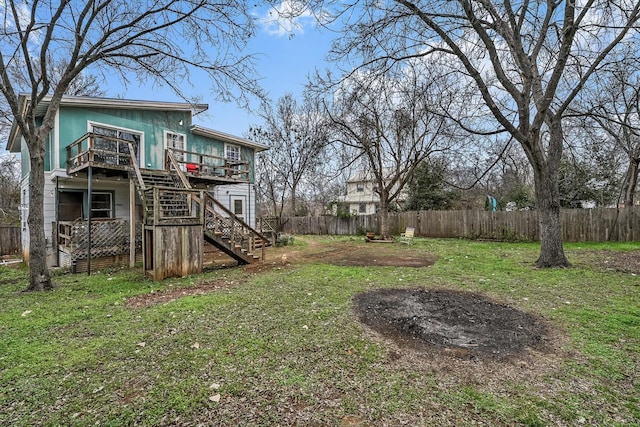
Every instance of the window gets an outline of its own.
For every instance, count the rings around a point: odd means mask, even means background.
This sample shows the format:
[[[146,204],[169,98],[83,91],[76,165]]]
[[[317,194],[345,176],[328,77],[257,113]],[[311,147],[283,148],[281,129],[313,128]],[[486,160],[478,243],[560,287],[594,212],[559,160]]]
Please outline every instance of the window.
[[[113,200],[112,193],[108,193],[94,192],[91,198],[91,218],[111,218],[113,215]]]
[[[231,209],[234,214],[235,215],[240,218],[244,218],[244,198],[233,198],[231,201]]]
[[[137,161],[139,161],[139,148],[142,134],[132,131],[123,129],[113,128],[103,125],[91,124],[91,130],[96,136],[94,139],[94,148],[98,151],[95,155],[97,161],[122,166],[129,166],[130,158],[129,141],[133,145]]]
[[[359,213],[364,214],[367,212],[366,208],[366,204],[364,203],[360,203],[359,206]]]
[[[229,161],[240,161],[241,159],[241,154],[240,147],[235,145],[227,144],[225,146],[225,158]]]
[[[225,159],[227,175],[230,176],[237,174],[240,168],[239,162],[241,161],[241,151],[239,146],[229,144],[225,144]]]
[[[364,183],[362,182],[358,182],[357,185],[357,192],[364,192]]]

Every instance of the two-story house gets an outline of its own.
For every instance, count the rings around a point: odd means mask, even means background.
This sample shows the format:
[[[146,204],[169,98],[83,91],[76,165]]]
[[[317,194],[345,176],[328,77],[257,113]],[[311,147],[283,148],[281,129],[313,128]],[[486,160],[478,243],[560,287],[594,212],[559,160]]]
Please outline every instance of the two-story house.
[[[340,201],[348,206],[350,215],[370,215],[378,212],[380,205],[380,197],[377,191],[378,186],[373,173],[369,171],[358,171],[351,176],[347,182],[347,186],[346,195],[341,197]],[[394,202],[394,207],[401,208],[406,199],[406,194],[402,190],[399,196]]]
[[[254,159],[256,153],[269,148],[258,143],[193,124],[193,117],[209,108],[204,104],[198,104],[85,97],[64,97],[56,115],[54,127],[46,141],[44,221],[48,264],[79,270],[121,262],[134,262],[135,254],[143,258],[145,268],[155,279],[202,270],[202,244],[207,240],[243,263],[253,261],[255,241],[263,237],[256,230],[256,198],[254,192]],[[15,122],[8,137],[7,150],[21,154],[22,164],[21,206],[24,256],[28,259],[29,236],[27,226],[29,179],[29,152]],[[43,114],[47,103],[46,98],[35,110]],[[29,99],[24,96],[20,100],[25,107]]]

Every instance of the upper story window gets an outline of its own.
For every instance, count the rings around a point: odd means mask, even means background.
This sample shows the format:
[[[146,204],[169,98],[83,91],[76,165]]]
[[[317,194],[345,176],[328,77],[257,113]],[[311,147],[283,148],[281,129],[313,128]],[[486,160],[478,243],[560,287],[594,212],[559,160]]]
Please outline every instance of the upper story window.
[[[362,182],[358,182],[356,188],[357,192],[364,192],[364,183]]]
[[[229,144],[225,144],[225,157],[227,160],[234,161],[240,161],[241,159],[241,153],[240,146]]]
[[[168,131],[165,131],[164,138],[165,136],[165,147],[180,150],[185,150],[186,146],[186,135],[184,134],[176,133]]]
[[[129,165],[129,143],[132,143],[138,162],[140,161],[140,144],[142,137],[142,133],[98,124],[90,124],[92,133],[96,135],[94,139],[94,148],[101,151],[97,153],[98,160],[110,164],[125,165]]]

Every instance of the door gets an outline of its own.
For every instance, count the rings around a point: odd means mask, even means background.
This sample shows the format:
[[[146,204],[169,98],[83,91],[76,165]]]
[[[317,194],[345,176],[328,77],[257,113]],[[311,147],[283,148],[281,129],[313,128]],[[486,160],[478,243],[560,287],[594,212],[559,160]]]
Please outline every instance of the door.
[[[186,149],[186,135],[167,131],[164,132],[165,144],[165,148],[173,150],[172,153],[176,160],[180,165],[181,170],[186,171],[186,157],[184,152]]]
[[[245,196],[231,196],[231,204],[230,208],[234,215],[244,221],[245,215]]]

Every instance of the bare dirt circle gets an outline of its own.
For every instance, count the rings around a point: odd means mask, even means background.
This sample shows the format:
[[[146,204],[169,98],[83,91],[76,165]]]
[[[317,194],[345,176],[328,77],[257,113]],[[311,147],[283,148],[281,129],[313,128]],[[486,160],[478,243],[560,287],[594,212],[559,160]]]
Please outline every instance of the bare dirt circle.
[[[542,321],[531,315],[501,303],[491,301],[476,293],[446,290],[419,289],[381,289],[359,294],[354,297],[354,309],[360,321],[386,338],[392,340],[401,347],[406,346],[419,350],[432,349],[454,349],[457,356],[467,359],[489,358],[494,359],[501,359],[519,354],[530,348],[534,349],[543,347],[545,341],[546,329]]]

